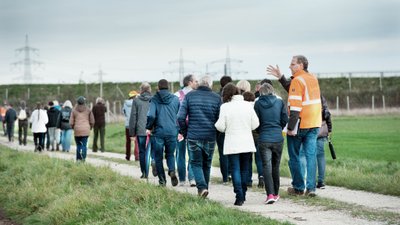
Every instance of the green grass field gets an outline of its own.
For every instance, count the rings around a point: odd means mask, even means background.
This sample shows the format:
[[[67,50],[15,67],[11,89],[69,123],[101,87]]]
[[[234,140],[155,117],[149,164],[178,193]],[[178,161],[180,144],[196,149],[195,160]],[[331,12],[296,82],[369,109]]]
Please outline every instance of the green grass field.
[[[224,207],[218,203],[202,199],[192,195],[179,193],[168,189],[159,187],[124,176],[118,175],[106,167],[95,167],[88,164],[51,158],[32,153],[19,152],[0,146],[0,205],[13,220],[21,224],[38,224],[42,225],[49,224],[55,225],[60,224],[184,224],[284,224],[260,216]]]

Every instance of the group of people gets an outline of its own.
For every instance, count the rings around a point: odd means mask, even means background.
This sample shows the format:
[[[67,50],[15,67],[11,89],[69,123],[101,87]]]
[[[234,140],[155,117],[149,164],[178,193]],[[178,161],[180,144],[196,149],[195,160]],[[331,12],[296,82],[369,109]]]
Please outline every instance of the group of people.
[[[145,82],[141,84],[139,93],[130,100],[131,108],[126,117],[127,140],[137,140],[142,178],[147,178],[149,165],[152,165],[153,175],[158,177],[160,186],[165,186],[167,182],[163,161],[164,156],[172,186],[185,185],[187,177],[191,186],[197,186],[198,195],[205,198],[209,192],[210,171],[216,143],[218,145],[220,166],[223,183],[228,182],[231,178],[236,198],[234,204],[240,206],[246,201],[246,190],[251,184],[253,153],[256,161],[259,183],[259,187],[264,187],[266,192],[265,204],[271,204],[279,200],[280,176],[279,172],[285,132],[287,136],[289,158],[289,166],[292,178],[292,186],[288,190],[288,194],[314,196],[316,188],[324,188],[325,165],[324,152],[324,142],[332,129],[329,111],[325,99],[321,96],[317,78],[308,72],[308,62],[306,57],[299,55],[293,57],[290,67],[292,74],[291,80],[287,80],[278,67],[268,66],[267,72],[276,77],[288,93],[288,105],[277,95],[270,80],[265,79],[257,84],[255,93],[251,92],[251,84],[244,79],[235,84],[229,76],[224,76],[220,79],[221,89],[220,94],[212,91],[213,82],[211,77],[206,75],[198,79],[193,75],[187,75],[183,81],[184,87],[174,94],[169,91],[169,82],[164,79],[159,80],[156,93],[152,97],[150,85]],[[189,163],[186,168],[186,148],[189,156]],[[318,165],[318,179],[316,179],[316,165]]]
[[[29,125],[32,131],[35,148],[34,149],[35,152],[41,152],[45,150],[53,151],[57,151],[61,149],[65,152],[69,152],[71,147],[71,139],[73,130],[77,150],[76,159],[84,161],[87,153],[87,141],[90,134],[90,130],[94,128],[93,150],[95,153],[98,149],[104,153],[105,119],[106,108],[102,98],[97,98],[95,106],[91,109],[85,104],[86,100],[82,95],[76,99],[77,104],[74,108],[70,100],[66,100],[63,104],[59,104],[56,100],[48,102],[46,106],[38,102],[32,112],[26,107],[26,103],[22,101],[18,110],[15,110],[10,103],[2,108],[0,112],[4,126],[3,127],[5,135],[7,134],[10,142],[14,142],[14,127],[17,120],[19,129],[18,133],[19,145],[27,145],[27,131]],[[100,133],[100,148],[98,148],[97,141]]]
[[[286,132],[292,185],[287,191],[292,195],[316,196],[316,188],[324,188],[325,166],[324,143],[333,129],[326,101],[321,94],[317,78],[308,72],[308,59],[301,55],[293,56],[290,66],[292,75],[290,81],[281,73],[279,67],[268,66],[267,72],[277,78],[288,94],[287,104],[276,94],[271,81],[267,79],[258,82],[253,93],[249,82],[243,79],[234,85],[230,76],[223,76],[220,80],[221,89],[219,93],[212,92],[213,78],[207,75],[198,79],[193,75],[186,75],[183,80],[183,88],[175,93],[170,93],[168,80],[162,79],[158,81],[156,94],[152,95],[150,83],[145,82],[141,83],[139,92],[131,91],[123,107],[125,118],[126,159],[131,160],[131,142],[137,143],[135,159],[140,161],[141,178],[148,178],[150,165],[154,176],[158,176],[159,186],[166,186],[167,180],[163,161],[164,156],[172,186],[188,184],[196,188],[200,197],[207,198],[209,191],[210,171],[215,147],[217,143],[223,184],[231,180],[236,197],[234,205],[240,206],[244,204],[248,187],[252,185],[253,155],[255,159],[259,182],[258,186],[265,188],[266,196],[265,204],[271,204],[279,200],[280,176],[279,172],[285,134]],[[52,150],[61,143],[63,151],[70,151],[71,134],[73,129],[77,149],[76,160],[85,160],[87,152],[87,143],[90,130],[94,128],[93,151],[104,151],[105,119],[106,108],[102,98],[98,98],[95,105],[91,110],[85,103],[86,99],[80,95],[74,108],[68,99],[61,107],[55,101],[49,102],[47,111],[39,102],[31,114],[23,103],[18,113],[10,105],[4,113],[0,111],[10,141],[12,141],[13,130],[12,121],[19,120],[19,143],[26,145],[26,128],[30,122],[34,137],[35,151],[43,151],[46,133]],[[100,148],[96,144],[100,132]],[[186,165],[186,153],[190,162]],[[315,176],[318,167],[318,178]]]

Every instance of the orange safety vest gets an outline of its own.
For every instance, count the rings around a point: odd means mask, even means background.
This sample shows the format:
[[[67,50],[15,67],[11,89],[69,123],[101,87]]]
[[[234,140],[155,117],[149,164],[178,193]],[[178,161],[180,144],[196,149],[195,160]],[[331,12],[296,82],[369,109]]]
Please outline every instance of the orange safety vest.
[[[299,117],[301,118],[300,127],[302,129],[321,127],[322,120],[321,113],[321,104],[320,91],[319,84],[317,78],[313,75],[302,70],[295,73],[291,82],[288,95],[288,106],[290,111],[296,111],[300,112]]]

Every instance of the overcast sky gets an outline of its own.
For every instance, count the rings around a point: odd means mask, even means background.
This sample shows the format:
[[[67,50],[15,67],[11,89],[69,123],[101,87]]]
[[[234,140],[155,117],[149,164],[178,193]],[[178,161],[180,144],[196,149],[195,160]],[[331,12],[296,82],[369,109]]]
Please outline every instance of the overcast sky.
[[[260,79],[266,76],[266,65],[271,64],[279,64],[283,73],[290,74],[288,66],[293,55],[302,54],[309,58],[309,70],[314,72],[375,71],[400,70],[400,0],[326,0],[322,1],[308,0],[264,0],[244,1],[240,0],[190,1],[167,0],[159,1],[140,1],[70,0],[66,1],[54,0],[0,0],[0,83],[22,83],[23,66],[13,67],[11,63],[24,59],[24,54],[15,55],[15,50],[25,45],[25,35],[29,34],[29,46],[39,49],[39,56],[31,53],[33,59],[44,63],[40,66],[32,66],[35,83],[77,83],[80,78],[86,82],[98,82],[98,76],[94,75],[101,68],[105,72],[104,81],[122,82],[131,81],[156,81],[162,78],[178,80],[178,73],[162,73],[177,69],[179,64],[171,64],[167,62],[179,59],[179,52],[182,47],[184,59],[195,61],[196,64],[185,64],[185,73],[194,72],[198,74],[206,73],[206,63],[225,58],[227,46],[229,45],[231,58],[243,60],[242,64],[232,63],[232,71],[247,71],[248,73],[231,74],[236,79]],[[223,63],[209,64],[209,72],[217,72],[216,78],[218,80],[223,70]]]

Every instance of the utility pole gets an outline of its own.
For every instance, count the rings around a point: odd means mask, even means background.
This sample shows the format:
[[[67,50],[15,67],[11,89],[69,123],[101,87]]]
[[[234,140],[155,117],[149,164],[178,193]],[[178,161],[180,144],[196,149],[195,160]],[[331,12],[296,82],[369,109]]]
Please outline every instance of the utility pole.
[[[101,68],[101,65],[99,65],[99,71],[93,75],[97,75],[99,77],[100,89],[100,95],[99,97],[103,98],[103,75],[105,75],[107,74],[103,72]]]
[[[243,63],[243,61],[238,59],[231,58],[230,55],[230,51],[229,46],[227,46],[226,55],[225,59],[216,60],[209,63],[210,64],[224,63],[222,64],[224,65],[223,72],[224,70],[223,75],[226,76],[232,76],[232,74],[245,74],[249,73],[247,71],[243,71],[235,70],[232,72],[231,63]]]
[[[34,60],[33,61],[30,57],[30,52],[32,52],[38,55],[38,49],[29,46],[28,35],[26,35],[25,42],[25,46],[17,49],[15,50],[17,55],[18,54],[24,51],[24,59],[13,63],[10,65],[16,66],[20,65],[24,65],[24,74],[22,78],[25,84],[26,83],[32,83],[33,79],[31,71],[31,65],[40,65],[44,63]]]
[[[174,60],[169,62],[169,64],[178,64],[178,68],[174,70],[163,72],[164,73],[169,73],[171,74],[176,72],[177,71],[178,71],[179,77],[179,82],[181,86],[183,85],[182,81],[184,76],[185,76],[185,63],[197,64],[195,62],[195,61],[188,60],[184,60],[183,55],[183,51],[181,47],[180,52],[180,56],[178,60]]]

